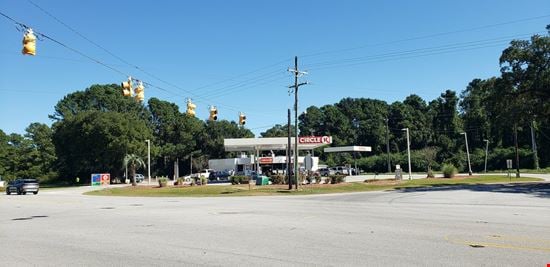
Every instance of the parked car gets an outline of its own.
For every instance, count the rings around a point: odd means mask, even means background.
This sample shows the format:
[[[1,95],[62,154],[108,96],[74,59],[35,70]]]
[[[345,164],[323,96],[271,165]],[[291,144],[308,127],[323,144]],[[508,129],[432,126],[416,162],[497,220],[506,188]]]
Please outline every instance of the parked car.
[[[253,176],[257,174],[257,172],[252,170],[245,170],[243,171],[239,171],[235,172],[235,175],[244,176],[249,176],[249,177]]]
[[[356,169],[344,166],[338,166],[333,168],[334,170],[334,174],[339,175],[356,175],[358,174]]]
[[[201,172],[192,174],[191,175],[192,178],[197,178],[195,179],[202,177],[206,177],[206,178],[210,177],[210,173],[216,171],[212,169],[203,169]]]
[[[320,168],[318,171],[321,177],[322,176],[328,176],[333,175],[335,174],[335,170],[332,168]]]
[[[12,193],[17,193],[18,195],[22,194],[26,194],[27,192],[31,192],[36,195],[39,191],[39,184],[38,180],[34,179],[17,179],[17,180],[9,182],[7,187],[6,188],[6,194],[10,195]]]
[[[135,174],[135,179],[137,184],[138,183],[143,182],[145,178],[143,174]]]
[[[342,166],[338,166],[333,168],[334,169],[334,173],[337,175],[348,175],[349,173],[349,169],[346,167]]]
[[[211,172],[209,176],[209,180],[214,181],[222,181],[229,180],[229,179],[231,175],[229,171],[213,171],[215,172]]]

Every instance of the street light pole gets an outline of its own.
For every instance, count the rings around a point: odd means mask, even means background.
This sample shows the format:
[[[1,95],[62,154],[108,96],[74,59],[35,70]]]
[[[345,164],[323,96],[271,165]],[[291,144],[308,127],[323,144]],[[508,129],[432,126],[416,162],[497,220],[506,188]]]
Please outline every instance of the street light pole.
[[[465,143],[466,147],[467,157],[469,172],[469,176],[473,175],[472,174],[471,165],[470,161],[469,150],[468,144],[467,133],[465,132],[463,132],[460,134],[465,136]]]
[[[487,166],[488,150],[489,140],[485,139],[484,140],[486,143],[485,158],[485,167],[484,172],[487,173]]]
[[[409,180],[411,180],[411,163],[410,146],[410,141],[409,132],[409,128],[404,128],[403,131],[406,131],[407,144],[408,158],[408,164]]]
[[[387,161],[388,173],[391,173],[390,153],[389,140],[389,127],[388,123],[389,119],[387,118],[385,119],[386,123],[386,145],[387,157]]]
[[[151,167],[150,158],[150,140],[148,139],[144,141],[146,141],[147,142],[148,146],[148,150],[147,154],[148,160],[148,181],[150,185],[151,183],[151,176],[150,165]]]

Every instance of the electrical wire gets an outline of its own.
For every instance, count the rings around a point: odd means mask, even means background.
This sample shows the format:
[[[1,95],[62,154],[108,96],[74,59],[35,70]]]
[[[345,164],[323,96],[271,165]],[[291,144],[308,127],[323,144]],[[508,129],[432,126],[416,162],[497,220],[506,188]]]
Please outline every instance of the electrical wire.
[[[422,48],[410,50],[398,51],[368,56],[321,62],[313,63],[307,65],[304,67],[311,70],[315,70],[363,64],[375,62],[383,62],[393,60],[405,59],[433,55],[484,48],[493,47],[504,45],[509,43],[509,38],[525,37],[542,32],[536,32],[534,33],[510,36],[474,41],[453,44],[449,44],[441,46]]]
[[[476,41],[454,44],[450,44],[443,46],[423,48],[411,50],[392,52],[378,55],[344,59],[335,61],[329,61],[314,63],[306,66],[319,67],[314,69],[322,69],[338,66],[336,67],[348,66],[373,62],[380,62],[380,60],[392,60],[445,53],[497,46],[501,44],[490,45],[490,40],[497,41],[494,39]],[[250,81],[243,81],[209,91],[205,94],[200,95],[180,87],[153,74],[123,59],[85,36],[44,9],[32,1],[27,1],[52,18],[79,36],[125,64],[146,74],[163,83],[187,93],[196,98],[197,102],[206,102],[213,98],[218,98],[239,90],[243,90],[258,85],[267,84],[277,80],[271,74],[279,71],[266,73],[251,79]],[[541,16],[488,25],[461,30],[416,37],[395,41],[382,43],[377,45],[406,41],[422,39],[480,29],[550,17],[550,15]],[[111,66],[93,58],[46,35],[38,33],[42,37],[50,40],[94,62],[125,76],[131,76]],[[358,49],[372,45],[336,50],[306,55],[301,57],[311,57],[323,54],[341,51],[346,51]],[[279,65],[284,62],[288,62],[288,58],[284,60],[254,71],[245,73],[240,76],[243,77],[262,70]],[[163,87],[146,82],[146,85],[174,95],[184,96],[173,92]],[[229,81],[234,80],[237,76],[222,81],[200,87],[195,90],[203,89]],[[27,26],[14,20],[6,15],[0,12],[5,17],[23,27],[28,28]]]
[[[31,4],[61,24],[79,36],[102,50],[108,54],[114,57],[123,63],[163,83],[175,88],[183,91],[191,95],[192,98],[203,100],[208,103],[210,97],[200,94],[194,93],[194,91],[198,91],[201,89],[207,88],[224,82],[233,80],[237,78],[247,76],[253,73],[282,64],[284,62],[289,62],[291,59],[284,59],[284,61],[279,61],[273,64],[268,65],[255,70],[251,71],[217,82],[207,85],[201,86],[192,90],[187,90],[158,76],[153,74],[138,66],[129,62],[113,53],[104,47],[93,41],[82,34],[72,27],[65,23],[55,16],[31,0],[26,0]],[[221,91],[221,89],[216,91]]]
[[[550,17],[550,14],[526,18],[504,22],[493,24],[484,25],[480,26],[457,30],[426,35],[413,37],[391,41],[378,43],[374,44],[368,44],[355,47],[339,49],[319,52],[303,55],[300,57],[313,57],[321,55],[329,54],[338,53],[361,49],[369,47],[381,46],[412,41],[432,38],[436,37],[449,35],[466,32],[473,31],[501,26],[542,19]]]
[[[51,41],[93,62],[103,66],[117,73],[127,77],[131,76],[131,75],[120,70],[88,55],[76,49],[71,47],[60,41],[54,38],[40,32],[36,30],[33,30],[36,35],[43,38]],[[169,90],[164,87],[148,82],[142,81],[147,87],[154,88],[167,93],[181,97],[185,97],[185,96],[176,92]],[[0,15],[15,23],[17,25],[21,27],[26,29],[30,27],[23,23],[19,22],[0,11]],[[234,111],[238,111],[238,108],[223,104],[224,105],[218,105]],[[163,80],[156,77],[156,79],[175,87],[180,88],[176,85]],[[202,102],[206,103],[206,101],[201,101],[200,99],[196,102]],[[264,115],[269,116],[267,113]]]

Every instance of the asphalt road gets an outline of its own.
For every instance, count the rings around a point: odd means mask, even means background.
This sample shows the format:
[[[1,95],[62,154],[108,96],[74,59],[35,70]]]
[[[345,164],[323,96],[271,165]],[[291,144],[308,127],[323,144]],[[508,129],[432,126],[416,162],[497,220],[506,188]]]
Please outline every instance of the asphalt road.
[[[240,266],[386,266],[390,265],[413,266],[421,265],[456,266],[546,266],[550,261],[550,183],[539,184],[468,186],[456,188],[412,189],[400,191],[306,196],[197,198],[141,198],[85,196],[80,194],[90,188],[45,190],[36,195],[0,195],[0,252],[3,266],[185,266],[189,265]]]
[[[366,180],[394,179],[396,174],[377,174],[379,175],[371,174],[362,174],[364,175],[346,176],[346,181],[351,182],[362,182]],[[550,181],[550,174],[539,174],[525,173],[521,173],[521,177],[532,177],[541,178],[547,181]],[[426,178],[426,173],[414,173],[411,175],[411,179],[421,179]],[[507,175],[507,173],[474,173],[473,175],[477,176],[494,175]],[[404,172],[402,175],[403,180],[408,180],[408,173]],[[443,174],[436,174],[436,178],[443,178]],[[460,176],[467,176],[469,173],[461,173]],[[515,178],[515,172],[511,172],[512,178]]]

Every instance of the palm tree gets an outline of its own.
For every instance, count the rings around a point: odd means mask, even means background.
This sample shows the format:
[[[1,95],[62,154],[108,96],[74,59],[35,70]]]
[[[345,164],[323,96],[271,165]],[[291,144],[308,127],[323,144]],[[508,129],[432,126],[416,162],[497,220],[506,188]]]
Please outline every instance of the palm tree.
[[[132,175],[132,186],[136,186],[137,184],[135,179],[136,169],[136,168],[145,167],[145,163],[142,158],[134,154],[127,154],[124,158],[124,166],[128,166],[130,167],[130,171]]]

